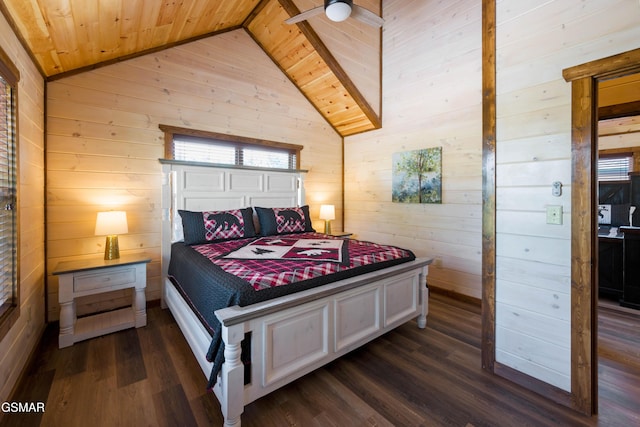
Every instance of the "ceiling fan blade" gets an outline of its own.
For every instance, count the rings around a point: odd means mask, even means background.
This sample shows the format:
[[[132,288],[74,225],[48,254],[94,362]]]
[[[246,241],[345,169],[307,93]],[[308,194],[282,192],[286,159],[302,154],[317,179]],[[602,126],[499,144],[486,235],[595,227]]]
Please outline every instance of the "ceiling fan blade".
[[[381,27],[385,21],[380,17],[374,13],[363,7],[353,4],[353,8],[351,16],[352,17],[361,21],[369,25],[376,27]]]
[[[294,24],[300,22],[309,18],[320,14],[324,12],[324,6],[320,6],[313,8],[292,17],[284,21],[285,23],[290,24]]]

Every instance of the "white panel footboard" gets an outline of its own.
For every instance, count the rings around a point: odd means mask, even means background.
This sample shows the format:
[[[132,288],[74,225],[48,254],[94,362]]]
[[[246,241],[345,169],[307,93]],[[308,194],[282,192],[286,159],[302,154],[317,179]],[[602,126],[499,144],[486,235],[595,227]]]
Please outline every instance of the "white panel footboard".
[[[409,320],[417,317],[419,327],[425,327],[428,301],[426,285],[427,266],[431,260],[418,260],[409,263],[269,301],[245,307],[232,307],[215,311],[224,328],[240,328],[245,332],[251,332],[252,362],[250,383],[246,385],[225,376],[224,370],[219,378],[216,392],[223,408],[229,403],[227,396],[238,395],[238,389],[243,390],[245,405],[318,368]],[[236,425],[241,413],[228,413],[229,425]],[[226,359],[225,364],[237,362]]]
[[[385,327],[406,321],[407,318],[412,318],[417,314],[419,293],[419,287],[418,276],[414,275],[402,275],[384,284],[384,323]]]
[[[225,343],[225,363],[213,390],[220,401],[226,425],[240,425],[240,416],[245,405],[273,391],[385,333],[409,320],[417,317],[419,327],[425,327],[428,310],[427,273],[431,260],[420,259],[409,263],[245,307],[234,307],[218,310],[216,314],[223,325],[223,339]],[[207,379],[213,366],[205,357],[211,338],[169,280],[165,284],[164,298],[194,353]],[[240,361],[240,342],[250,331],[252,360],[249,385],[244,386],[244,367]]]
[[[262,328],[261,333],[264,352],[260,355],[254,355],[261,359],[262,373],[262,387],[267,388],[278,381],[288,378],[305,369],[313,366],[325,359],[330,353],[329,343],[330,323],[329,317],[330,307],[329,302],[321,302],[317,304],[312,303],[298,309],[293,309],[277,315],[270,316],[262,322]]]
[[[336,352],[344,351],[348,348],[352,348],[364,340],[369,336],[376,334],[382,328],[381,303],[381,293],[379,287],[371,289],[357,289],[335,298],[335,339],[334,346]]]

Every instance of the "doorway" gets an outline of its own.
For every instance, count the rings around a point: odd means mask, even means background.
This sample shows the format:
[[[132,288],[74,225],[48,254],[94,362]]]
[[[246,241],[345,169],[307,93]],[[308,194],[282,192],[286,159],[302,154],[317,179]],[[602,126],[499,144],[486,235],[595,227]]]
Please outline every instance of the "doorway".
[[[640,71],[640,48],[632,51],[573,67],[563,71],[563,78],[572,84],[572,230],[571,293],[572,307],[571,311],[572,393],[572,400],[574,408],[586,414],[596,414],[598,407],[597,390],[597,300],[598,292],[597,261],[598,257],[597,232],[597,219],[598,209],[596,167],[598,155],[597,150],[597,90],[599,81],[629,75]]]
[[[629,279],[634,273],[630,268],[626,271],[624,260],[629,257],[636,258],[640,255],[632,252],[636,247],[633,232],[625,227],[640,226],[640,136],[640,73],[635,73],[621,77],[598,81],[598,123],[597,134],[598,170],[598,280],[598,308],[619,309],[632,308],[629,313],[640,314],[640,306],[634,286],[626,286],[628,294],[624,295],[625,279]]]

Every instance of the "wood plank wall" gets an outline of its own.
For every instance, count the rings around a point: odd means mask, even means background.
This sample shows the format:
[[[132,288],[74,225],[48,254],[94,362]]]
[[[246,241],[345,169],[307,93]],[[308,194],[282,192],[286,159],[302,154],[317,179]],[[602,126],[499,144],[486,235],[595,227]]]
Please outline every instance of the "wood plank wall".
[[[147,300],[160,298],[160,196],[161,174],[158,159],[163,156],[163,134],[157,125],[164,124],[303,145],[301,167],[309,170],[306,180],[306,193],[315,227],[322,230],[323,222],[317,220],[320,203],[335,203],[338,217],[333,226],[342,229],[342,140],[247,34],[242,29],[48,83],[47,101],[48,251],[47,265],[50,273],[58,261],[102,256],[105,237],[93,236],[96,212],[111,207],[128,211],[129,233],[119,237],[121,253],[148,252],[153,259],[148,269]],[[82,301],[78,308],[79,313],[104,309],[128,303],[128,293],[124,291],[106,296],[98,296]],[[48,275],[48,316],[52,320],[58,317],[57,277]]]
[[[635,116],[616,119],[609,119],[604,121],[600,121],[598,129],[599,133],[598,144],[598,150],[616,150],[634,147],[637,149],[640,145],[640,116]],[[638,172],[637,163],[633,170]]]
[[[380,59],[381,55],[379,49],[382,36],[381,29],[365,24],[355,19],[348,19],[338,24],[331,21],[322,14],[307,20],[323,42],[378,116],[381,114],[381,95],[380,90],[381,72]],[[381,9],[381,0],[360,0],[355,3],[379,15]],[[317,0],[295,0],[294,3],[302,12],[320,5]]]
[[[45,269],[44,254],[45,250],[44,197],[45,166],[44,161],[44,81],[12,31],[4,16],[0,14],[0,46],[11,59],[20,72],[20,80],[18,88],[19,176],[19,242],[20,316],[0,343],[0,403],[8,400],[11,392],[28,358],[39,342],[45,325],[44,280]]]
[[[526,2],[497,2],[497,164],[496,361],[566,391],[570,391],[571,356],[570,341],[571,297],[570,269],[571,257],[571,86],[562,78],[562,69],[636,48],[640,35],[638,2],[619,0],[595,0],[587,2],[568,0],[541,4]],[[564,214],[562,225],[546,225],[546,209],[547,205],[562,205]],[[563,182],[562,197],[551,196],[552,181]]]
[[[636,102],[640,100],[640,74],[638,73],[600,82],[598,86],[598,106],[601,107],[627,103]]]
[[[631,117],[626,117],[603,120],[599,121],[598,132],[599,136],[598,141],[598,150],[614,150],[634,147],[640,150],[640,116],[633,116]],[[627,76],[602,82],[599,83],[598,96],[599,107],[640,101],[640,73]],[[633,171],[639,171],[637,160]]]
[[[436,257],[429,271],[429,285],[480,299],[481,295],[482,170],[481,47],[481,2],[462,0],[442,2],[427,2],[416,0],[389,0],[383,2],[384,29],[383,34],[383,127],[379,130],[345,138],[345,227],[361,238],[405,246],[415,251],[417,255]],[[443,204],[400,204],[391,202],[392,153],[442,146],[443,190]]]

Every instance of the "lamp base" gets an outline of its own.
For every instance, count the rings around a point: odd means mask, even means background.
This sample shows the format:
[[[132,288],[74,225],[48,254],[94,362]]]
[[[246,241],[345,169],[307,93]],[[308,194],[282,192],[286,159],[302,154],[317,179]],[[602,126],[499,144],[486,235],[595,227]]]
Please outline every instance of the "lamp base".
[[[120,257],[119,251],[118,236],[116,235],[110,235],[106,237],[104,259],[107,260],[119,259]]]
[[[324,234],[331,234],[331,227],[330,220],[325,220],[325,227]]]

